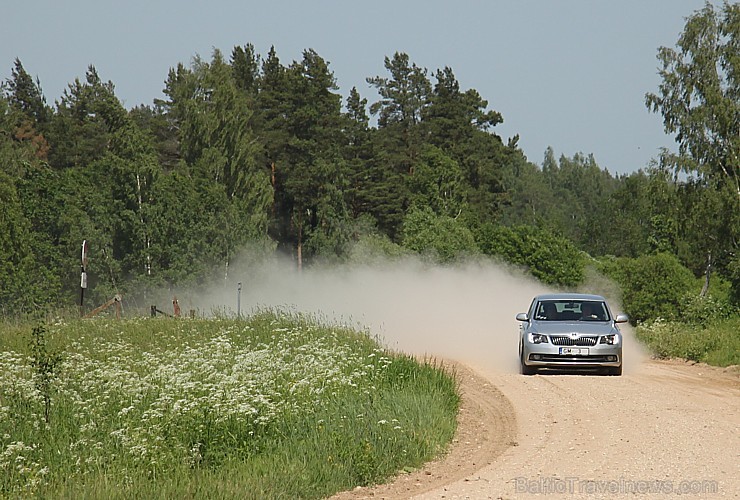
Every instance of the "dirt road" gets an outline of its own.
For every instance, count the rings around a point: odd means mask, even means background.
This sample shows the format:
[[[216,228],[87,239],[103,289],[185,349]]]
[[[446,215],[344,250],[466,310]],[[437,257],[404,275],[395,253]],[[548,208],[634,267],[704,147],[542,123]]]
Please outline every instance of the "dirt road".
[[[591,375],[548,375],[524,376],[512,373],[495,373],[474,366],[462,365],[459,369],[463,399],[458,435],[450,452],[443,460],[429,464],[420,471],[401,476],[390,484],[341,494],[338,498],[443,498],[500,499],[558,497],[567,498],[665,498],[679,495],[691,498],[740,498],[740,375],[737,370],[727,370],[677,361],[645,360],[621,377],[607,377]]]

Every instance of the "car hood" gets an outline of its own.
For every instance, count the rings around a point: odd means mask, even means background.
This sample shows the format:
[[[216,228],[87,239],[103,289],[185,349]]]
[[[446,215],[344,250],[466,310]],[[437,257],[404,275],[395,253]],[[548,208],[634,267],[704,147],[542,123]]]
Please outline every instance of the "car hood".
[[[585,335],[606,335],[620,332],[614,327],[612,322],[576,321],[534,321],[530,331],[548,335],[567,334],[575,332]]]

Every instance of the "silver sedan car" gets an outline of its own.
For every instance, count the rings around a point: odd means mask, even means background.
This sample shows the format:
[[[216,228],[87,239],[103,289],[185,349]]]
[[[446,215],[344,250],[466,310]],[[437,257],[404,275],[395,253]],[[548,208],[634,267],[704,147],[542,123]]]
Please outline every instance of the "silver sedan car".
[[[522,374],[530,375],[535,373],[541,368],[581,369],[579,368],[599,369],[610,375],[622,375],[622,352],[623,336],[618,327],[618,323],[628,322],[628,317],[623,314],[613,315],[604,297],[596,295],[578,294],[542,294],[533,298],[528,312],[517,314],[516,319],[521,322],[520,333],[519,354]]]

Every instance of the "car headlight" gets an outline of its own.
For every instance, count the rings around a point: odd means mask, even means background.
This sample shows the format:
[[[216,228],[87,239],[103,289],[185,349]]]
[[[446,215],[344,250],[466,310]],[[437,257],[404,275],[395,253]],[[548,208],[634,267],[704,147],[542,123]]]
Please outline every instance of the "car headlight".
[[[529,339],[530,343],[538,344],[543,343],[548,343],[548,341],[547,336],[540,334],[534,333],[530,333],[529,335]]]
[[[606,335],[601,337],[600,342],[600,344],[615,345],[619,344],[619,335],[617,334],[609,334],[611,335]]]

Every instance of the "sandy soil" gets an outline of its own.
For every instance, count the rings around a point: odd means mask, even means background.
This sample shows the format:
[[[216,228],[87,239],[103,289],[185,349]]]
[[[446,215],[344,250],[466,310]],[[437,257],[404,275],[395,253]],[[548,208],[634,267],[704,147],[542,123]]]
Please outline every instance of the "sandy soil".
[[[495,373],[486,368],[457,364],[463,397],[458,433],[449,453],[441,460],[428,464],[420,471],[400,476],[388,484],[342,493],[334,498],[504,499],[553,497],[574,498],[666,498],[678,496],[693,498],[740,498],[740,372],[736,369],[723,369],[677,361],[644,360],[620,377],[574,374],[542,374],[528,377],[513,373]]]

